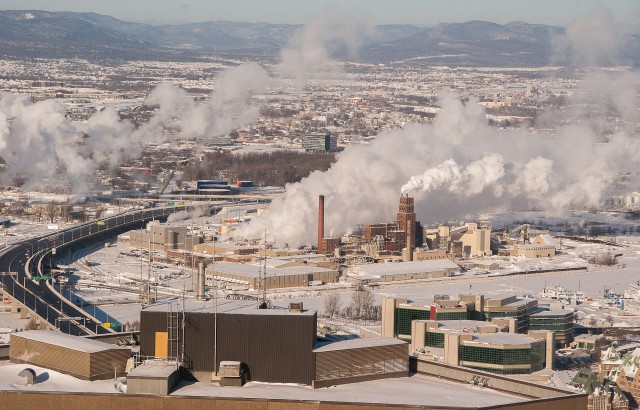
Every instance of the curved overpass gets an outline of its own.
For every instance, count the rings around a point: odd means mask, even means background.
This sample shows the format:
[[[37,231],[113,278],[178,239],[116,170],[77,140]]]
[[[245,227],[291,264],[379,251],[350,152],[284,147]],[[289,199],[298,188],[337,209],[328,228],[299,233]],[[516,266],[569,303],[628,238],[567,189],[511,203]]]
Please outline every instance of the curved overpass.
[[[36,314],[43,321],[65,333],[76,335],[105,334],[112,332],[98,321],[51,289],[43,280],[37,283],[29,278],[38,274],[47,255],[58,253],[70,247],[80,247],[132,229],[139,228],[152,219],[162,220],[174,212],[185,210],[185,207],[177,207],[140,210],[105,218],[40,237],[23,241],[0,252],[0,277],[3,290],[23,307]]]

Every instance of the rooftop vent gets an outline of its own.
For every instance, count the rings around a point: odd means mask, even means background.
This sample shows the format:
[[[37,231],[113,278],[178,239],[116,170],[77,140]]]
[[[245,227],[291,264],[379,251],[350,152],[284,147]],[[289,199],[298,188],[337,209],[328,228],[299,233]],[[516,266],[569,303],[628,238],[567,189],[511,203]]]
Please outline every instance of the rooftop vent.
[[[293,302],[289,304],[289,312],[292,313],[299,313],[303,312],[303,302]]]

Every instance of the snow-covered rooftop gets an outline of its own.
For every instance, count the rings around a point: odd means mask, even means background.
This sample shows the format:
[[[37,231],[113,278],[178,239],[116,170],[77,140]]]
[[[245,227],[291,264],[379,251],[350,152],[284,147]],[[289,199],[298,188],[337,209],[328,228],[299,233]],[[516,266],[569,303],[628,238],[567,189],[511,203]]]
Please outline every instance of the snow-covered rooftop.
[[[254,264],[223,262],[218,262],[213,265],[209,265],[208,272],[222,272],[232,274],[258,278],[260,269],[259,265]],[[306,273],[331,272],[331,269],[305,265],[303,266],[295,266],[284,268],[278,268],[266,267],[266,273],[267,277],[272,276],[281,276],[302,274]]]
[[[127,374],[127,377],[156,378],[168,378],[177,371],[176,365],[172,364],[156,362],[148,362],[140,365]]]
[[[532,316],[557,316],[572,315],[574,312],[570,310],[564,309],[554,309],[550,310],[547,310],[538,312],[531,315]]]
[[[383,337],[379,338],[362,338],[327,342],[314,349],[314,352],[322,352],[353,349],[394,345],[407,345],[407,343],[399,339],[387,337]]]
[[[484,344],[513,345],[520,345],[524,344],[528,345],[537,341],[538,340],[522,334],[499,332],[501,333],[481,334],[474,334],[471,342],[475,343]]]
[[[219,299],[217,303],[217,313],[224,314],[284,315],[312,315],[316,313],[314,310],[305,310],[301,312],[289,313],[288,308],[276,307],[265,309],[258,309],[256,301],[241,300]],[[159,300],[143,309],[143,311],[162,312],[168,312],[170,311],[177,312],[181,311],[197,313],[214,313],[214,300],[209,300],[183,299],[180,297],[171,297]]]
[[[25,332],[12,333],[11,337],[18,337],[39,342],[46,343],[85,353],[93,353],[110,350],[117,349],[123,350],[128,348],[93,340],[78,336],[74,336],[54,331],[44,330],[30,330]]]
[[[449,259],[438,259],[434,260],[416,261],[394,263],[396,262],[374,264],[358,265],[358,271],[367,276],[380,276],[400,274],[407,274],[421,272],[436,272],[445,270],[450,271],[460,271],[460,267]]]
[[[441,321],[438,321],[438,329],[443,330],[462,331],[466,329],[473,332],[477,332],[478,327],[488,328],[489,327],[498,328],[502,327],[489,322],[484,321],[466,320],[445,320]]]

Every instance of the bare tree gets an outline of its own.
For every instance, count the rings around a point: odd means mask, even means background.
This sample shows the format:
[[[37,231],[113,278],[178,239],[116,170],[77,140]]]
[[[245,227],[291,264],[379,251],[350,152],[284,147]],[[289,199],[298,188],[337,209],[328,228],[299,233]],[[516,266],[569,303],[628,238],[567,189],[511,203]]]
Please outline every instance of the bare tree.
[[[615,255],[613,255],[609,250],[607,253],[598,255],[590,258],[588,260],[589,263],[597,265],[606,266],[612,266],[616,264],[617,264],[617,259]]]
[[[361,318],[366,318],[370,316],[373,309],[374,301],[373,295],[370,290],[360,290],[353,293],[351,303],[350,305],[352,318],[360,319]]]
[[[46,204],[44,211],[45,214],[50,223],[53,223],[56,216],[58,215],[59,207],[57,203],[53,201],[51,201]]]
[[[340,311],[341,305],[340,295],[337,293],[330,293],[325,296],[324,303],[324,310],[326,315],[330,317],[334,317]]]

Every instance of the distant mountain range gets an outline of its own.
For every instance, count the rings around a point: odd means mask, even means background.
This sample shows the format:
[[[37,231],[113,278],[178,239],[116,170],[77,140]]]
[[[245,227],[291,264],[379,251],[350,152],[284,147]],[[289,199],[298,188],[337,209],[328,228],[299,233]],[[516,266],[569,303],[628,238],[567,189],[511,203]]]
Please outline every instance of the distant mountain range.
[[[144,59],[196,59],[208,54],[217,53],[274,56],[302,26],[298,25],[217,21],[171,25],[153,25],[121,21],[112,17],[91,13],[34,11],[0,11],[0,55],[10,58],[41,57],[85,58],[94,61]],[[364,45],[354,59],[376,63],[409,62],[433,65],[445,64],[463,66],[538,66],[548,64],[552,51],[552,37],[564,33],[564,28],[515,22],[504,25],[481,21],[471,21],[464,23],[439,24],[428,28],[412,25],[378,25],[374,33],[366,38]],[[634,38],[633,50],[639,50],[640,39]]]

